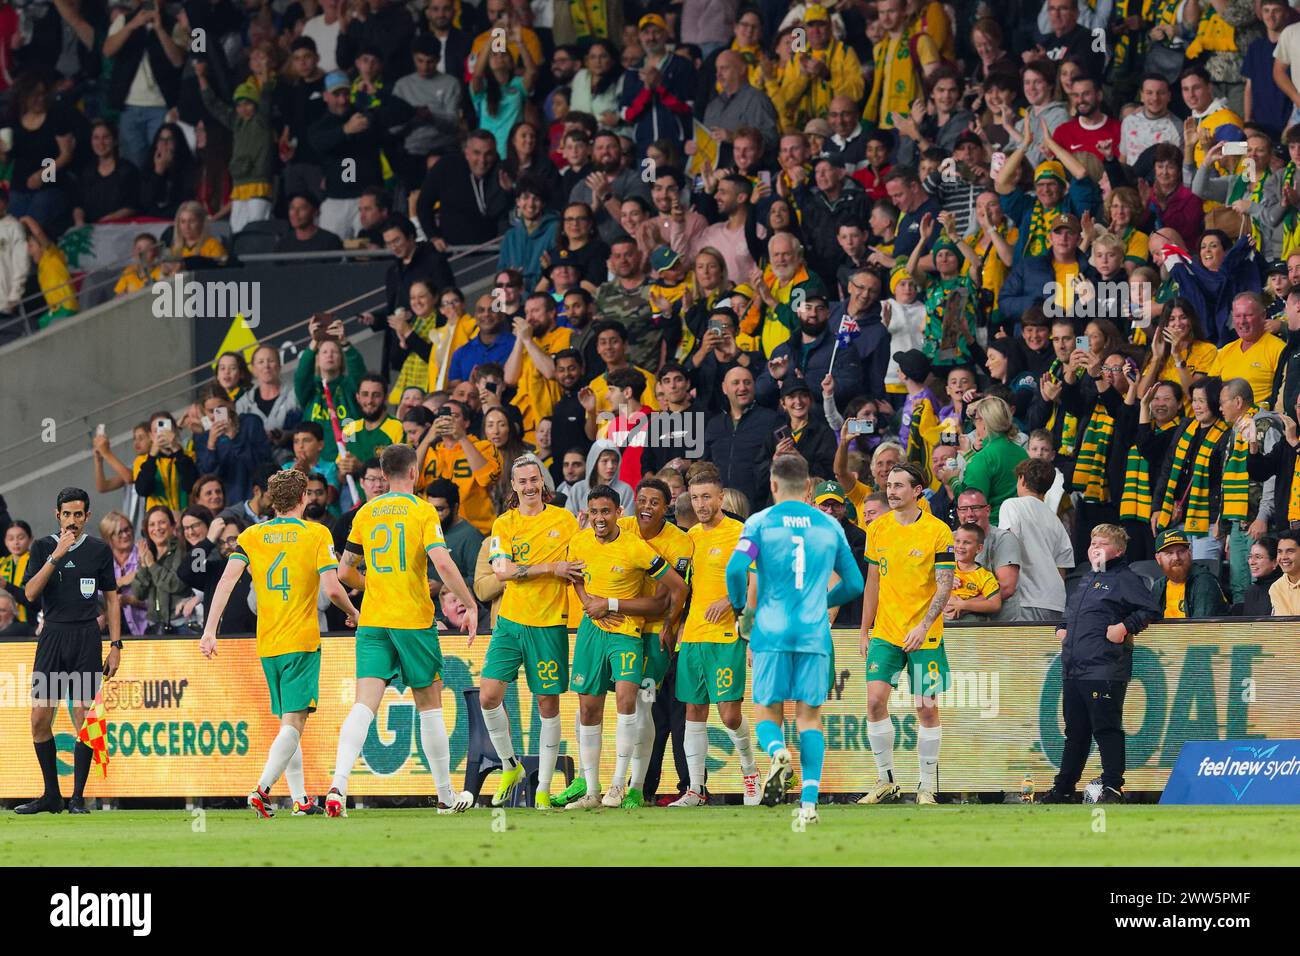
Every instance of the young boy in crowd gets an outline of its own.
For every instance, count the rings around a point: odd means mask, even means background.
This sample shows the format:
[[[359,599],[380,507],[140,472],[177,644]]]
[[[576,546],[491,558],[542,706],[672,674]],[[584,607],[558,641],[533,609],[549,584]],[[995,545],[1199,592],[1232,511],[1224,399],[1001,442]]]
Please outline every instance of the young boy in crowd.
[[[955,621],[969,615],[969,619],[980,620],[997,613],[1001,609],[1002,603],[998,581],[991,571],[977,564],[976,557],[984,545],[985,533],[979,525],[968,523],[959,526],[954,534],[954,550],[957,566],[953,588],[943,614],[945,620]]]

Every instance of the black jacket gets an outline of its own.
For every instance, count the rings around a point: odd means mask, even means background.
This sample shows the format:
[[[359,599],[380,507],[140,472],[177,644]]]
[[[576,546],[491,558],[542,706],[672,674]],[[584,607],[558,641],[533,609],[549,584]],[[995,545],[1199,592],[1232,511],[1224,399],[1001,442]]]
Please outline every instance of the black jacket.
[[[147,56],[156,83],[166,103],[170,106],[175,104],[180,91],[181,67],[175,66],[167,57],[161,42],[152,27],[147,28],[135,28],[114,57],[109,90],[110,105],[119,110],[123,108],[131,86],[143,59]],[[165,12],[162,17],[163,26],[168,32],[174,28],[174,22]],[[125,13],[128,22],[133,18],[140,8],[136,7]]]
[[[1082,577],[1067,603],[1065,614],[1066,635],[1061,650],[1063,679],[1129,681],[1132,675],[1133,637],[1162,615],[1153,597],[1142,579],[1130,569],[1126,560],[1121,558],[1111,562],[1103,572],[1088,571]],[[1106,636],[1108,627],[1119,622],[1126,626],[1129,634],[1121,644],[1111,643]]]
[[[1137,405],[1126,405],[1123,395],[1110,388],[1099,393],[1095,381],[1085,374],[1073,385],[1065,384],[1059,400],[1063,410],[1077,416],[1079,423],[1078,447],[1082,446],[1083,438],[1096,405],[1100,403],[1114,420],[1114,429],[1107,453],[1105,468],[1110,502],[1118,506],[1123,494],[1128,450],[1136,440],[1139,410]],[[1041,391],[1036,395],[1041,401]]]
[[[1295,471],[1297,453],[1286,440],[1278,440],[1268,452],[1248,455],[1248,470],[1251,481],[1262,482],[1275,475],[1273,508],[1270,531],[1286,530],[1290,525],[1288,517],[1292,482]]]
[[[387,271],[385,278],[385,307],[373,310],[376,321],[375,329],[383,329],[384,337],[380,374],[387,377],[390,370],[399,370],[407,357],[413,352],[427,361],[431,350],[429,342],[416,335],[409,336],[407,349],[403,349],[395,332],[386,326],[386,319],[398,308],[409,308],[409,289],[416,281],[423,281],[436,290],[448,288],[456,284],[446,256],[428,243],[418,243],[409,264],[395,259]]]
[[[1234,608],[1240,615],[1250,617],[1272,617],[1272,606],[1269,591],[1272,584],[1282,576],[1281,570],[1276,568],[1263,578],[1256,579],[1246,590],[1242,604],[1238,608]]]
[[[393,3],[376,12],[369,12],[365,21],[351,20],[345,32],[340,33],[336,50],[338,69],[346,71],[351,69],[357,56],[367,48],[374,47],[382,54],[383,73],[388,85],[413,71],[411,43],[415,33],[415,21],[404,4]]]
[[[383,182],[380,154],[386,127],[377,115],[369,114],[370,124],[365,130],[350,134],[344,132],[344,126],[356,110],[350,109],[342,116],[327,111],[312,124],[309,131],[310,146],[317,156],[325,175],[325,197],[335,199],[352,199],[360,197],[365,188]],[[344,160],[353,160],[352,164],[344,165]],[[351,174],[354,163],[355,175]],[[346,170],[348,178],[343,178]]]
[[[422,184],[417,205],[417,216],[427,238],[440,237],[452,245],[471,245],[485,243],[503,234],[514,205],[512,193],[500,186],[497,166],[492,166],[480,183],[485,209],[480,212],[468,162],[461,153],[445,156],[429,171]]]
[[[751,513],[767,506],[770,496],[769,480],[771,463],[775,448],[774,431],[783,423],[783,416],[769,408],[752,404],[744,410],[738,422],[733,421],[729,408],[711,418],[705,428],[705,459],[714,463],[720,471],[724,487],[735,488],[743,492],[750,501]]]
[[[1208,472],[1210,477],[1209,498],[1209,520],[1212,524],[1218,521],[1222,508],[1222,478],[1224,466],[1223,445],[1221,441],[1210,454]],[[1189,445],[1179,481],[1174,490],[1174,502],[1179,501],[1187,492],[1192,476],[1194,462],[1209,426],[1199,426]],[[1156,499],[1153,494],[1153,508],[1158,511],[1172,473],[1172,466],[1177,439],[1186,427],[1188,420],[1184,419],[1171,431],[1172,439],[1169,452],[1165,457],[1158,478],[1152,486],[1161,490],[1161,499]],[[1278,445],[1287,445],[1284,441]]]
[[[834,476],[833,463],[837,445],[837,437],[821,415],[819,409],[813,408],[808,425],[795,440],[798,453],[807,461],[810,475],[825,477]]]
[[[224,572],[228,559],[221,556],[216,544],[205,539],[197,546],[190,549],[190,555],[178,565],[177,575],[184,584],[203,593],[204,607],[210,610],[216,588]],[[256,632],[256,615],[248,608],[248,596],[251,579],[248,575],[241,575],[230,596],[218,630],[219,634],[251,634]]]

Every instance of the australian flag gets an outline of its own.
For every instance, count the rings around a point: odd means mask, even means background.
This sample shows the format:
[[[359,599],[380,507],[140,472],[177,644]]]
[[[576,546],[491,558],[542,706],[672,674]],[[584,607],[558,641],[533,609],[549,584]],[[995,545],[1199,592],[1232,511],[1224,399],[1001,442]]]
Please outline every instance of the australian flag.
[[[837,339],[840,347],[847,347],[858,335],[860,331],[859,325],[855,317],[847,314],[842,318],[837,335]]]

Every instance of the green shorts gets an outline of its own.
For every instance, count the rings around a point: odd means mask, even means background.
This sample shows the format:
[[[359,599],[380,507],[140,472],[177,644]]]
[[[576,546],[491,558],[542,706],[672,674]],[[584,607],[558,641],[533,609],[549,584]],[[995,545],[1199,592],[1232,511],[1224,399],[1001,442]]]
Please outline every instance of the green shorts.
[[[942,640],[932,649],[920,649],[907,654],[901,647],[874,637],[870,642],[867,655],[867,681],[886,680],[896,689],[901,672],[907,667],[912,694],[926,697],[936,695],[948,689],[951,677],[945,649]]]
[[[440,679],[443,659],[436,627],[412,629],[363,626],[357,628],[355,640],[356,678],[378,678],[390,684],[399,681],[404,687],[425,688]]]
[[[482,677],[512,683],[517,680],[520,667],[524,667],[528,686],[533,695],[559,695],[569,689],[569,649],[567,629],[564,624],[542,627],[518,624],[499,616],[494,627],[482,670]]]
[[[662,649],[660,633],[656,631],[643,634],[643,654],[645,665],[644,677],[650,679],[652,683],[645,686],[661,687],[671,662],[671,653]]]
[[[747,642],[738,639],[729,643],[693,642],[681,644],[679,648],[676,678],[677,700],[687,704],[706,704],[743,699],[746,676],[746,660]]]
[[[640,686],[645,670],[642,637],[604,631],[584,615],[579,623],[574,650],[572,687],[579,694],[600,695],[614,689],[616,682],[630,682]]]
[[[272,714],[277,716],[300,711],[314,712],[317,708],[321,654],[319,648],[311,652],[292,652],[275,656],[260,658],[269,689]]]

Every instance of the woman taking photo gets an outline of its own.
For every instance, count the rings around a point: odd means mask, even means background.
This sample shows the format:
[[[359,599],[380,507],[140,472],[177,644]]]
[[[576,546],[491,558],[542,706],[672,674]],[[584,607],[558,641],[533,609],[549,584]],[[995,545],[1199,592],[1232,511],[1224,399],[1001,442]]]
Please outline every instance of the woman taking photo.
[[[139,564],[134,581],[137,596],[146,606],[149,633],[196,633],[186,620],[200,601],[176,574],[181,563],[188,558],[188,549],[177,539],[175,522],[170,507],[155,506],[148,511],[145,524],[146,536],[137,543]]]
[[[531,93],[538,70],[525,44],[519,40],[519,27],[512,27],[511,48],[521,50],[523,76],[516,75],[514,57],[508,52],[491,52],[477,59],[470,83],[472,103],[479,118],[479,126],[492,134],[496,140],[498,153],[505,156],[509,148],[509,132],[524,115],[525,106]]]
[[[389,402],[395,404],[404,389],[415,386],[430,392],[445,388],[451,353],[471,339],[475,326],[473,319],[460,313],[455,303],[445,310],[436,308],[437,299],[431,285],[421,279],[411,283],[409,291],[410,311],[398,309],[388,320],[389,330],[393,338],[388,361],[399,372]]]
[[[260,420],[257,416],[241,417],[237,414],[234,403],[224,395],[221,386],[213,386],[204,397],[201,409],[193,409],[188,417],[194,433],[194,448],[198,467],[204,473],[218,475],[231,502],[245,501],[251,493],[253,478],[258,467],[272,456],[271,447]]]
[[[1165,304],[1151,335],[1151,356],[1143,372],[1138,391],[1141,396],[1157,381],[1179,382],[1185,396],[1190,397],[1192,382],[1211,373],[1219,352],[1213,343],[1206,340],[1201,322],[1190,300],[1184,297],[1178,297]]]
[[[114,573],[126,628],[133,635],[143,635],[147,629],[148,617],[145,602],[139,598],[133,585],[140,565],[140,556],[137,548],[134,530],[129,519],[120,511],[110,511],[98,522],[101,539],[110,545],[114,567]]]
[[[283,449],[287,435],[291,443],[291,430],[302,418],[293,388],[284,388],[281,383],[281,365],[279,351],[273,346],[263,344],[253,352],[251,370],[254,383],[238,397],[235,407],[238,415],[260,419],[268,439],[276,449]],[[277,463],[281,463],[292,456],[276,454]]]
[[[625,72],[622,68],[620,55],[608,41],[596,38],[587,50],[583,67],[577,71],[570,84],[570,110],[594,115],[601,127],[631,137],[631,127],[620,121],[620,99],[622,94]]]

